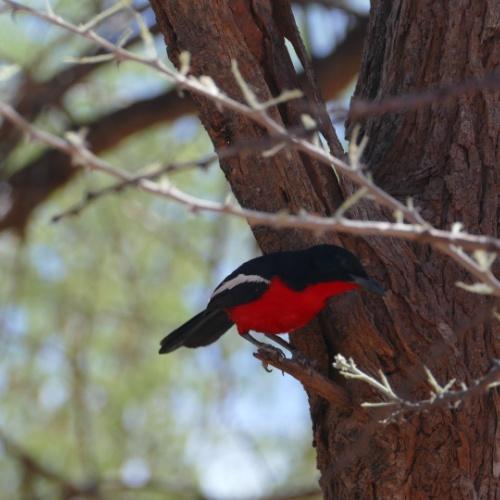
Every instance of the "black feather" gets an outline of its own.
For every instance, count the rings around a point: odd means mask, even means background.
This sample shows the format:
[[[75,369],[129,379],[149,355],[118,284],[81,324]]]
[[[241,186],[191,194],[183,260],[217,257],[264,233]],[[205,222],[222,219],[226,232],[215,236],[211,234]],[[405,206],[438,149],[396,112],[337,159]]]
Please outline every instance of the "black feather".
[[[205,346],[215,341],[227,331],[233,324],[232,320],[228,316],[225,311],[218,309],[214,309],[210,311],[206,310],[199,313],[165,337],[161,342],[161,346],[159,352],[161,354],[172,352],[182,346],[193,347]]]
[[[269,283],[257,282],[247,282],[239,284],[233,288],[225,290],[213,296],[207,306],[207,309],[228,309],[233,307],[251,302],[260,298],[269,288]],[[226,278],[222,284],[228,280]]]

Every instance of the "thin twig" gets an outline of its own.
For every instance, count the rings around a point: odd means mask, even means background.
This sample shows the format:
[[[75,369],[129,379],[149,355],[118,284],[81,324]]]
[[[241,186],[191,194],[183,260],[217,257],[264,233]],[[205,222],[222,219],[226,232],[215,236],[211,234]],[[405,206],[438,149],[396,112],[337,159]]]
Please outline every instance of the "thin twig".
[[[480,79],[474,78],[459,83],[451,84],[431,89],[394,96],[385,97],[377,100],[366,100],[358,98],[353,99],[350,108],[340,107],[334,103],[327,105],[328,112],[334,122],[339,123],[349,119],[352,122],[356,122],[364,118],[379,116],[389,113],[398,113],[410,111],[417,109],[455,97],[472,94],[479,91],[498,89],[500,88],[500,72],[496,71],[491,73]]]
[[[377,101],[371,101],[358,99],[354,99],[349,110],[348,109],[346,118],[352,121],[356,121],[362,118],[378,116],[389,113],[413,110],[460,95],[467,95],[482,90],[487,90],[498,89],[500,86],[500,72],[493,72],[480,79],[469,79],[459,83],[455,83],[432,89],[426,89],[425,91],[384,98]]]
[[[455,408],[468,398],[491,389],[500,385],[500,360],[494,360],[493,366],[487,374],[476,380],[468,388],[463,384],[460,390],[450,390],[456,381],[452,380],[443,386],[438,383],[432,373],[426,368],[427,381],[433,390],[428,400],[410,401],[398,395],[392,387],[383,372],[379,372],[380,380],[362,371],[356,364],[352,358],[347,359],[339,353],[333,365],[344,377],[361,381],[373,387],[384,397],[385,401],[377,402],[366,402],[361,404],[365,408],[386,409],[390,410],[390,415],[384,419],[384,423],[389,423],[409,413],[427,411],[435,407],[444,406]]]
[[[280,137],[300,151],[325,164],[336,167],[348,178],[361,187],[365,187],[376,202],[381,205],[401,213],[411,222],[423,225],[427,224],[415,210],[408,207],[394,198],[374,184],[372,180],[364,175],[361,169],[354,169],[348,163],[331,155],[320,146],[289,133],[285,127],[271,118],[261,106],[254,108],[229,97],[218,88],[210,77],[202,76],[198,78],[170,69],[159,59],[140,56],[115,45],[91,30],[86,31],[51,12],[42,12],[11,0],[3,0],[15,11],[26,12],[88,39],[115,55],[116,59],[121,62],[127,60],[141,64],[153,69],[182,90],[186,90],[210,100],[219,106],[250,118],[263,127],[273,136]]]
[[[480,247],[485,250],[498,252],[500,241],[493,238],[457,235],[453,233],[440,232],[423,219],[415,208],[399,201],[374,184],[371,178],[365,175],[362,168],[357,168],[331,155],[319,145],[290,133],[285,127],[271,118],[262,103],[252,103],[255,97],[248,93],[249,86],[238,77],[237,66],[233,64],[233,71],[247,99],[247,105],[229,97],[216,86],[212,79],[206,76],[196,77],[170,69],[156,57],[150,58],[138,55],[113,44],[91,30],[83,30],[79,27],[66,21],[52,12],[42,12],[11,0],[3,0],[15,11],[24,11],[86,38],[112,53],[118,61],[127,60],[142,64],[153,69],[173,83],[181,90],[186,90],[210,100],[220,107],[234,111],[250,118],[263,127],[275,138],[281,139],[298,150],[321,162],[333,167],[360,187],[365,189],[370,198],[378,204],[390,209],[401,219],[400,224],[405,220],[411,223],[401,228],[398,236],[407,239],[430,243],[437,249],[449,255],[453,260],[466,269],[481,282],[490,287],[493,295],[500,296],[500,283],[489,269],[481,268],[468,256],[455,251],[450,245],[459,246],[466,250]],[[250,223],[261,223],[277,226],[309,227],[318,221],[312,221],[310,215],[282,217],[287,222],[279,222],[279,218],[269,219],[270,214],[251,212],[244,215],[244,211],[230,206],[206,202],[196,207],[196,199],[171,187],[166,195],[171,198],[197,209],[216,211],[245,217]],[[327,229],[343,230],[355,234],[381,234],[395,236],[391,227],[371,227],[373,233],[368,230],[363,232],[350,221],[331,218]],[[157,187],[142,180],[139,186],[144,190],[161,194]],[[79,152],[88,158],[91,153],[80,148]],[[482,243],[477,247],[476,238],[482,239]],[[453,240],[462,240],[461,244]],[[129,175],[123,180],[130,180]]]
[[[140,170],[146,172],[144,173],[132,176],[130,179],[112,184],[101,189],[93,191],[87,191],[83,197],[79,202],[62,212],[52,217],[51,222],[58,222],[67,217],[78,215],[92,203],[107,195],[119,193],[127,188],[136,186],[143,180],[155,181],[164,176],[191,169],[207,170],[211,164],[234,156],[247,151],[255,153],[263,150],[263,155],[270,154],[270,152],[277,142],[280,147],[284,146],[282,139],[277,140],[270,137],[264,137],[257,140],[249,140],[227,147],[218,149],[215,153],[210,154],[202,158],[181,162],[173,162],[157,167],[153,164]],[[303,129],[303,133],[310,133],[310,131]]]
[[[24,131],[28,136],[67,154],[77,163],[120,180],[123,183],[134,183],[141,190],[173,200],[188,207],[192,212],[207,211],[230,215],[245,219],[252,225],[260,224],[275,227],[292,227],[316,231],[321,230],[325,231],[332,230],[349,234],[387,236],[396,237],[421,243],[428,243],[447,253],[479,280],[491,287],[492,295],[500,296],[500,284],[490,270],[481,268],[467,255],[454,249],[450,245],[468,250],[500,251],[500,240],[485,236],[479,236],[458,232],[449,232],[417,224],[395,223],[380,221],[368,221],[350,220],[343,217],[323,217],[305,212],[294,215],[286,213],[272,213],[242,208],[234,204],[209,201],[192,196],[180,190],[171,183],[164,182],[160,184],[147,179],[138,179],[122,170],[118,169],[96,156],[86,148],[82,141],[76,134],[68,135],[68,141],[34,127],[6,103],[0,102],[0,114]]]

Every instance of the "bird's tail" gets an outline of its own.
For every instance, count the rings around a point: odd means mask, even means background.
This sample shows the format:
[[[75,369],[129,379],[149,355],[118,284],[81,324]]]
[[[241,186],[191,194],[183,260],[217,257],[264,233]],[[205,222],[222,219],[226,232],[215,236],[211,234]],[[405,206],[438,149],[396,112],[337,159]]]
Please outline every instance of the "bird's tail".
[[[213,310],[206,310],[199,313],[165,337],[161,342],[161,346],[159,352],[161,354],[172,352],[182,346],[193,348],[208,345],[215,341],[221,336],[233,325],[233,321],[229,317],[224,310],[218,309]]]

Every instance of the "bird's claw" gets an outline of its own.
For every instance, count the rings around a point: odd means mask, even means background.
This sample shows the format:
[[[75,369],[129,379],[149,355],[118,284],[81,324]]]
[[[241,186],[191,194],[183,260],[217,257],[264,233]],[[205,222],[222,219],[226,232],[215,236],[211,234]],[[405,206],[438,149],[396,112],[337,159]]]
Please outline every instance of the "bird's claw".
[[[274,359],[282,360],[286,359],[285,354],[279,348],[266,344],[259,347],[258,351],[263,351],[270,355]],[[266,360],[262,360],[262,365],[265,371],[269,373],[273,371],[269,367],[269,362]]]
[[[277,357],[282,360],[282,359],[286,359],[286,357],[282,350],[274,346],[268,345],[267,344],[258,350],[263,349],[261,350],[266,351],[271,354],[272,357]]]

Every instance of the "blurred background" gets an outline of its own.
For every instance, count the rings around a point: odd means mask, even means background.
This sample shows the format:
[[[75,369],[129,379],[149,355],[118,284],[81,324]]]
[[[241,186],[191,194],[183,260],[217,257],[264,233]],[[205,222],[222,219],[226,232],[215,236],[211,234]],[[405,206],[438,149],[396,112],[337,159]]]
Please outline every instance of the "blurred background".
[[[317,476],[307,400],[300,384],[276,371],[268,374],[252,356],[252,346],[232,332],[208,348],[157,356],[158,342],[165,334],[205,306],[212,289],[229,272],[259,251],[245,222],[208,214],[192,214],[179,205],[128,189],[99,199],[74,216],[51,222],[52,218],[81,201],[86,194],[111,183],[107,177],[73,168],[66,157],[28,139],[7,123],[0,123],[0,498],[222,498],[317,498]],[[28,15],[10,14],[0,0],[0,99],[13,105],[36,126],[56,134],[84,129],[91,149],[118,167],[136,172],[147,164],[198,159],[214,151],[187,98],[183,100],[160,76],[142,66],[105,60],[84,65],[74,63],[72,58],[100,54],[90,43]],[[354,87],[367,21],[369,1],[295,1],[294,11],[322,87],[332,110],[347,107]],[[153,14],[145,1],[132,3],[141,18],[125,9],[99,25],[98,33],[141,53],[149,49],[139,34],[141,22],[148,26],[159,54],[166,59],[163,40],[157,37]],[[230,189],[216,164],[205,171],[193,169],[176,173],[173,181],[186,191],[206,199],[224,200]],[[97,0],[75,1],[51,1],[54,11],[74,23],[84,23],[114,3]],[[25,1],[34,8],[46,9],[46,1]],[[340,120],[337,133],[344,135]]]

